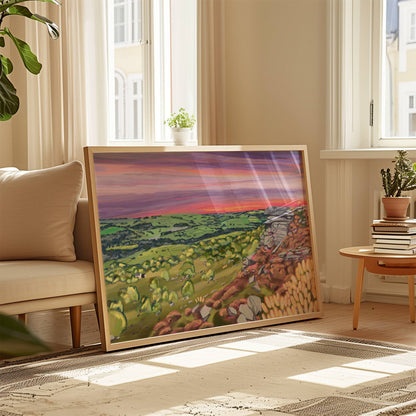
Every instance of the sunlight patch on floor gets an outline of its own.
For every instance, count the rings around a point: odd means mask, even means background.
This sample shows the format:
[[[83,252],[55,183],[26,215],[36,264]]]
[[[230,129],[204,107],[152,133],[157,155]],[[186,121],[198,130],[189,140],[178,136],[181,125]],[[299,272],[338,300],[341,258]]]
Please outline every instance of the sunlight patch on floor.
[[[102,386],[112,386],[148,379],[155,377],[166,375],[178,372],[178,370],[164,368],[143,364],[139,364],[127,362],[117,363],[109,365],[105,365],[88,368],[57,373],[53,374],[67,378],[71,378],[76,380],[83,381]]]
[[[389,362],[394,363],[400,364],[412,367],[412,368],[416,368],[416,352],[404,352],[406,353],[402,353],[393,355],[387,357],[383,357],[383,359]]]
[[[381,372],[392,374],[396,374],[407,371],[411,370],[416,367],[395,363],[393,363],[388,360],[392,357],[382,357],[382,358],[362,360],[341,365],[344,367],[353,368],[372,371]]]
[[[289,377],[290,379],[324,385],[341,388],[345,388],[366,382],[379,379],[388,376],[388,374],[343,367],[331,367],[328,368],[312,372],[301,374]]]
[[[272,335],[266,336],[245,340],[229,343],[219,345],[219,347],[236,349],[248,351],[261,352],[266,352],[290,347],[304,344],[314,342],[319,340],[319,338],[308,337],[304,337],[299,335],[293,335],[280,334],[276,335]]]
[[[177,406],[148,414],[144,416],[176,416],[193,415],[210,416],[214,415],[229,416],[253,416],[257,415],[262,411],[273,411],[280,406],[287,405],[296,402],[292,400],[273,398],[259,396],[238,392],[232,392],[226,395],[211,397],[206,399],[190,402],[183,406]]]
[[[194,368],[226,361],[233,359],[246,357],[254,354],[255,353],[244,351],[230,350],[222,348],[212,347],[205,348],[174,354],[164,356],[148,360],[150,362],[165,364],[181,367],[190,368]]]

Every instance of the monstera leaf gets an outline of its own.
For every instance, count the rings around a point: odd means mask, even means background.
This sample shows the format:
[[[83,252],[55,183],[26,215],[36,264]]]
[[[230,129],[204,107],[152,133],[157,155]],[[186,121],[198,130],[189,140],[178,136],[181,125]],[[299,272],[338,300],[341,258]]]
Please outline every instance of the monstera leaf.
[[[11,317],[0,314],[0,354],[4,354],[12,356],[17,356],[33,354],[41,352],[48,351],[49,349],[42,341],[28,331],[24,325]]]
[[[6,75],[6,71],[2,65],[3,70],[1,71],[0,80],[0,121],[4,121],[8,120],[18,111],[19,105],[19,99],[16,93],[16,89],[7,77]]]
[[[1,25],[13,16],[18,16],[27,18],[46,25],[49,34],[52,39],[57,39],[59,36],[59,29],[57,25],[46,17],[33,13],[26,7],[19,4],[28,0],[9,0],[5,2],[0,0],[0,49],[6,46],[5,37],[8,37],[17,49],[25,67],[33,74],[37,75],[41,70],[42,66],[28,44],[23,40],[16,37],[8,27],[1,28]],[[16,89],[13,84],[7,76],[13,71],[13,65],[10,59],[0,54],[0,121],[8,120],[19,110],[19,99],[16,93]],[[59,0],[35,0],[35,1],[51,3],[57,5],[61,4]]]

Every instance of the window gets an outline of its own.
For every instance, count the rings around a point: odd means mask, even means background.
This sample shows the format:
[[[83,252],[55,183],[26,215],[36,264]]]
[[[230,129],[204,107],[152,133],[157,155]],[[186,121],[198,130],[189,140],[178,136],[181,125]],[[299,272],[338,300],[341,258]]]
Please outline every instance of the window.
[[[141,34],[142,30],[141,26],[142,8],[142,0],[114,0],[114,42],[116,45],[125,44],[131,44],[135,42],[139,42],[141,38]]]
[[[114,42],[117,44],[124,43],[126,40],[126,30],[127,26],[126,17],[127,12],[126,7],[126,0],[114,0]]]
[[[124,101],[125,93],[125,89],[123,76],[118,72],[116,70],[114,78],[114,107],[115,129],[115,137],[118,139],[123,138],[125,135],[124,129],[125,125],[125,116],[124,118],[125,110],[125,99]]]
[[[409,97],[416,94],[416,0],[393,0],[365,1],[329,0],[329,42],[330,66],[328,112],[329,111],[327,149],[367,148],[372,147],[416,147],[416,138],[414,124],[414,109],[409,107]]]
[[[109,99],[113,113],[109,118],[111,136],[108,144],[117,145],[136,145],[171,144],[170,131],[163,121],[173,112],[184,106],[191,114],[196,114],[196,42],[196,23],[197,13],[195,0],[170,1],[166,0],[109,0],[109,24],[114,30],[110,31],[109,48],[110,65],[109,73],[115,75],[110,79],[109,90]],[[196,144],[195,128],[194,144]]]
[[[416,136],[416,104],[415,106],[416,93],[409,96],[408,121],[408,135],[411,136]]]
[[[409,35],[409,42],[416,42],[416,12],[411,12],[410,15]]]
[[[414,110],[410,105],[416,91],[416,48],[414,43],[416,39],[416,0],[405,1],[391,0],[386,0],[384,6],[384,21],[382,34],[383,38],[382,63],[383,78],[382,89],[382,117],[384,121],[381,133],[381,137],[393,144],[405,139],[416,139],[413,117]]]
[[[129,80],[128,95],[128,104],[127,125],[127,137],[137,140],[143,141],[143,108],[142,110],[143,103],[143,82],[142,78],[140,74],[136,74],[131,76]]]

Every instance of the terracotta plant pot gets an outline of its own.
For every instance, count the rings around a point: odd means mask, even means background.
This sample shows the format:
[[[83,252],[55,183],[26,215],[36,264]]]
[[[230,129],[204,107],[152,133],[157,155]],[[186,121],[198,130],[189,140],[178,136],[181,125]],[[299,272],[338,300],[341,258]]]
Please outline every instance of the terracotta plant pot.
[[[386,217],[391,218],[395,218],[399,219],[402,218],[406,218],[407,209],[410,203],[410,197],[383,197],[382,200],[385,212]]]

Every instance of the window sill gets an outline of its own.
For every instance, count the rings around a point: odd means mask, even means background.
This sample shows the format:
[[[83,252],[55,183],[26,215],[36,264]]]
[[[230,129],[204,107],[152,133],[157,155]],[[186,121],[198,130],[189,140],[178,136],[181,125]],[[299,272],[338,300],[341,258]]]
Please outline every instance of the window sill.
[[[397,149],[367,148],[369,149],[354,149],[332,150],[320,150],[320,159],[325,160],[337,160],[366,159],[376,160],[377,159],[393,159],[397,153]],[[406,148],[411,159],[416,159],[416,148]]]

